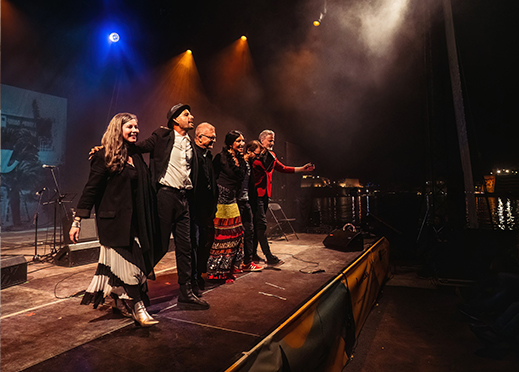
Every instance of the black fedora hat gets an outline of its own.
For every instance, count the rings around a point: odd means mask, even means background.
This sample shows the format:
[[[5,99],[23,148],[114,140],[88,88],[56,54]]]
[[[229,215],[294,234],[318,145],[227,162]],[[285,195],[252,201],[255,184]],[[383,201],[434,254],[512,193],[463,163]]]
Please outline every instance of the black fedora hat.
[[[191,110],[190,106],[187,104],[178,103],[172,107],[171,108],[168,112],[167,115],[168,123],[172,120],[176,118],[186,109]]]

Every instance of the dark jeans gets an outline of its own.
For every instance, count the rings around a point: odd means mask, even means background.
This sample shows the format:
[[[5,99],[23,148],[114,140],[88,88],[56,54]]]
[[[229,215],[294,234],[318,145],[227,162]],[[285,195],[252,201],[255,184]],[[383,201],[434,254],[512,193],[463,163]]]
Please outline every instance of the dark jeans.
[[[197,217],[191,219],[191,227],[192,261],[192,279],[193,283],[197,280],[201,278],[201,274],[207,272],[207,263],[214,238],[214,222],[212,216],[206,215],[207,216],[197,215]]]
[[[190,222],[190,217],[187,197],[185,191],[163,186],[158,191],[157,196],[158,212],[161,230],[161,238],[163,246],[168,248],[170,235],[172,232],[174,238],[178,277],[178,283],[182,285],[191,281],[191,276],[192,272],[191,261]]]
[[[244,264],[249,265],[252,261],[253,254],[254,248],[254,229],[252,208],[248,200],[239,200],[238,203],[242,223],[244,230]]]
[[[267,260],[271,259],[273,256],[271,252],[266,233],[267,227],[267,222],[266,213],[268,209],[269,198],[266,195],[262,197],[258,197],[257,201],[253,209],[254,219],[253,217],[254,225],[253,254],[256,254],[258,242],[260,244],[262,251],[265,256]]]

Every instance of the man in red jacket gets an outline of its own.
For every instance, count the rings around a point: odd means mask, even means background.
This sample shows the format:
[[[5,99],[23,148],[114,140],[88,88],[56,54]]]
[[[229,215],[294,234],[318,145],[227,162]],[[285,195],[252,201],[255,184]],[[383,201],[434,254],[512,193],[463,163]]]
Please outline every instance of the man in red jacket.
[[[263,130],[259,136],[259,140],[263,146],[267,149],[265,156],[253,162],[253,171],[257,195],[257,202],[254,209],[254,228],[255,230],[253,248],[254,246],[254,261],[260,260],[256,253],[258,241],[266,258],[266,261],[269,266],[276,266],[284,263],[280,259],[271,253],[266,233],[267,226],[266,213],[271,195],[273,170],[285,173],[292,173],[307,172],[314,171],[315,167],[311,162],[300,167],[285,166],[278,160],[273,150],[275,139],[275,133],[271,130]]]

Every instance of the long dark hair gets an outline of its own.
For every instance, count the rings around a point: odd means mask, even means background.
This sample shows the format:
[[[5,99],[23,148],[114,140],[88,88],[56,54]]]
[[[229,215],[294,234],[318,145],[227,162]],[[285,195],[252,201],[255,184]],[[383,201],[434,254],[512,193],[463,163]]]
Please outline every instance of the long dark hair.
[[[225,144],[224,149],[227,150],[231,150],[232,148],[233,143],[237,140],[236,139],[243,135],[243,133],[241,131],[237,130],[232,130],[228,132],[225,137]]]
[[[236,139],[243,135],[242,131],[236,130],[231,130],[226,134],[225,139],[225,144],[222,152],[225,156],[227,160],[230,164],[235,164],[234,157],[238,160],[239,168],[243,169],[246,167],[245,162],[243,155],[239,152],[232,150],[232,146]]]

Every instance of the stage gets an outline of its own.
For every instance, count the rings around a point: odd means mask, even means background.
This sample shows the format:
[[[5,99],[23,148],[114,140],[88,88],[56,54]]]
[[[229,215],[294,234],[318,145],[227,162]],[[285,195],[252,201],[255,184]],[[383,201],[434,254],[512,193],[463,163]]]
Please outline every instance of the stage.
[[[149,282],[151,303],[150,312],[161,323],[151,328],[136,327],[132,320],[113,314],[109,305],[100,306],[96,311],[89,306],[80,306],[80,295],[92,279],[96,263],[74,267],[63,267],[48,263],[29,263],[26,282],[2,290],[1,322],[2,330],[1,351],[2,355],[1,368],[3,372],[22,371],[128,371],[135,370],[158,371],[242,371],[289,364],[313,363],[344,364],[386,277],[389,245],[384,238],[367,238],[362,252],[343,252],[326,248],[322,244],[325,235],[301,234],[298,241],[292,234],[289,241],[277,240],[272,242],[272,251],[286,262],[276,270],[239,274],[234,284],[226,284],[205,289],[203,297],[212,307],[205,311],[180,311],[176,306],[178,291],[174,252],[169,252],[156,268],[157,280]],[[315,325],[322,328],[317,337],[313,336]],[[314,321],[318,316],[319,324]]]

